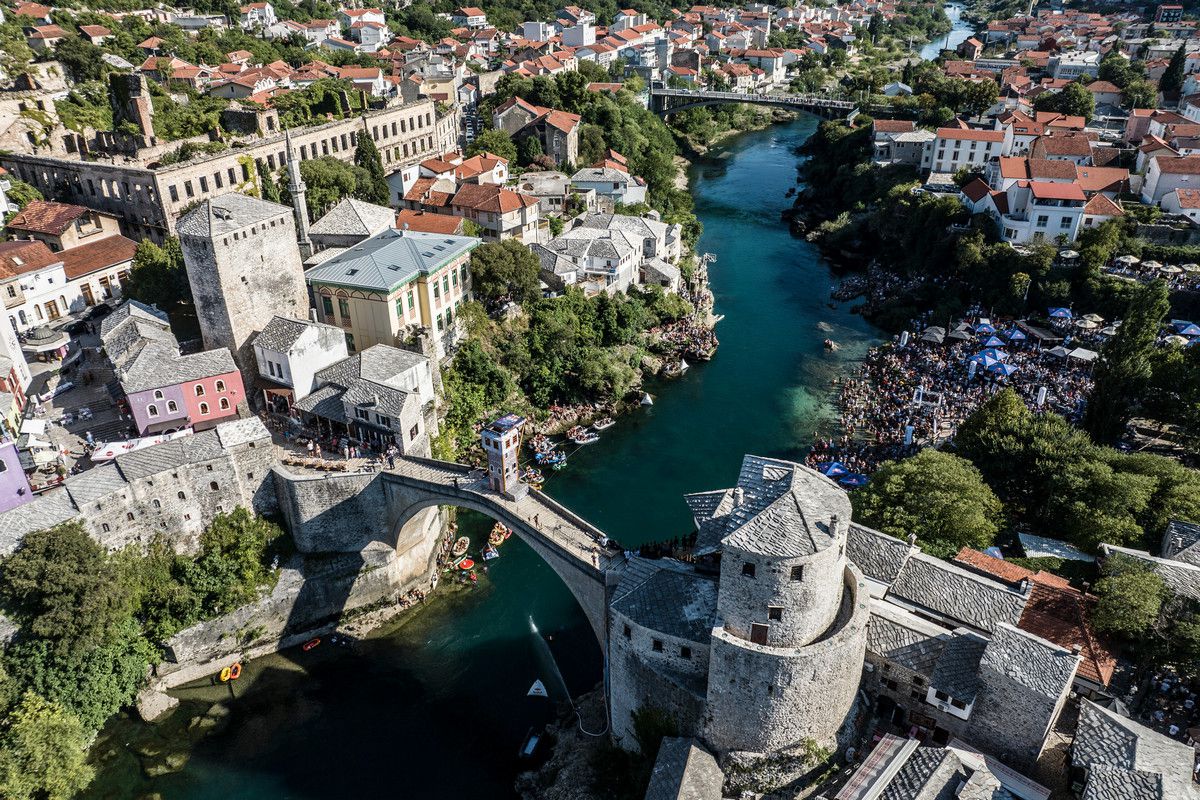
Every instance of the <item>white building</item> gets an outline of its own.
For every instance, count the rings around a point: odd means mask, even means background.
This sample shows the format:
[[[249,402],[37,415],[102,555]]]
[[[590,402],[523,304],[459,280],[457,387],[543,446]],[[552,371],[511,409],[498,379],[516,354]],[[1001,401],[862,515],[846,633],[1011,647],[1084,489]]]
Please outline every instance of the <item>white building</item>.
[[[275,316],[253,340],[253,348],[263,393],[270,407],[281,410],[309,395],[318,386],[316,374],[327,367],[349,357],[344,331],[339,328],[314,321]],[[283,400],[286,406],[276,401]]]
[[[615,204],[630,205],[646,202],[646,186],[644,181],[623,171],[610,167],[587,167],[576,172],[571,178],[572,186],[583,191],[593,190],[597,196],[609,198]]]
[[[1200,156],[1157,156],[1150,159],[1142,186],[1141,197],[1142,202],[1149,205],[1158,205],[1167,194],[1177,189],[1200,188]]]
[[[932,147],[931,169],[936,172],[953,174],[961,168],[981,170],[993,159],[1007,154],[1011,141],[1010,129],[1000,130],[983,130],[955,127],[938,128]]]

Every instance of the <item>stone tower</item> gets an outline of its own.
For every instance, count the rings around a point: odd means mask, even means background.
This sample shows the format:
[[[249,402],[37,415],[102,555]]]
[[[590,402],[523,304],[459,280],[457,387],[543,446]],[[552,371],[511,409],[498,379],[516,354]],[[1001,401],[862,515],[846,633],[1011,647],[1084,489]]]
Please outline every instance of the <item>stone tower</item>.
[[[180,219],[177,228],[205,348],[229,347],[245,377],[256,373],[256,365],[250,339],[275,316],[303,319],[308,317],[308,296],[292,211],[285,206],[235,192],[203,201]]]
[[[302,258],[308,258],[313,254],[314,249],[309,236],[309,222],[305,196],[306,188],[301,176],[299,163],[295,156],[291,142],[290,131],[285,132],[287,158],[288,190],[292,199],[297,235],[297,241]]]
[[[851,508],[847,495],[826,477],[800,465],[747,456],[738,486],[729,498],[731,507],[720,547],[721,554],[717,617],[712,631],[705,715],[705,739],[718,751],[774,752],[811,739],[823,745],[832,744],[854,706],[865,654],[869,599],[861,576],[845,555]]]

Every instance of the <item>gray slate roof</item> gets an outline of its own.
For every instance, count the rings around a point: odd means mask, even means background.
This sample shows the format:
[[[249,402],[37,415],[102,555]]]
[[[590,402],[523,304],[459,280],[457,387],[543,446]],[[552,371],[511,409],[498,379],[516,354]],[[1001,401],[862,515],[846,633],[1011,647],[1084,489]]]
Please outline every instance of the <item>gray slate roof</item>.
[[[916,548],[903,541],[856,523],[850,524],[847,542],[847,556],[866,576],[889,585],[895,580],[910,555],[917,552]]]
[[[1195,800],[1200,794],[1191,778],[1195,752],[1190,746],[1174,740],[1117,713],[1085,699],[1080,703],[1080,713],[1071,753],[1072,765],[1092,770],[1097,764],[1121,770],[1156,774],[1162,777],[1162,791],[1160,795],[1149,795],[1174,800]],[[1112,788],[1113,794],[1098,794],[1095,800],[1124,800],[1135,796],[1139,800],[1146,795],[1130,795],[1125,787],[1136,786],[1139,779],[1127,777],[1123,783],[1111,775],[1103,775],[1098,790]]]
[[[380,344],[370,347],[317,372],[316,377],[319,382],[333,383],[347,388],[356,377],[383,384],[392,384],[400,374],[429,361],[427,357],[407,350]]]
[[[889,784],[881,796],[881,800],[913,800],[921,796],[926,787],[935,781],[937,775],[948,769],[955,771],[961,767],[961,763],[955,754],[947,748],[929,747],[919,747],[912,754]]]
[[[122,473],[130,481],[143,478],[181,465],[206,461],[219,457],[222,451],[217,431],[212,429],[118,456],[116,462]]]
[[[100,335],[103,340],[114,329],[127,319],[138,318],[145,320],[155,321],[163,325],[169,325],[169,318],[166,313],[152,306],[131,299],[125,301],[101,321],[100,330]]]
[[[134,393],[237,371],[237,367],[227,347],[181,356],[172,349],[159,345],[147,345],[118,372],[118,378],[125,393]]]
[[[395,226],[396,212],[390,209],[353,198],[344,198],[309,228],[310,235],[360,236],[364,239]]]
[[[313,414],[324,419],[335,421],[345,424],[347,421],[342,397],[346,389],[330,384],[313,391],[294,404],[296,408],[307,413]]]
[[[724,775],[713,756],[693,739],[670,737],[663,739],[653,769],[644,800],[721,800]]]
[[[388,291],[411,280],[420,274],[434,272],[447,262],[468,253],[481,242],[478,238],[389,229],[353,246],[337,256],[309,270],[305,276],[310,283],[332,284],[375,291]]]
[[[927,677],[931,677],[947,643],[953,638],[947,631],[896,606],[885,602],[871,603],[871,612],[868,625],[867,650],[899,665]]]
[[[1001,623],[997,627],[982,659],[981,667],[1003,675],[1047,699],[1056,701],[1071,684],[1081,656],[1060,646],[1010,625]]]
[[[964,630],[957,632],[946,644],[932,674],[930,683],[934,688],[942,690],[954,699],[967,703],[973,702],[979,687],[979,665],[988,643],[986,639],[976,634]]]
[[[293,213],[289,207],[236,192],[226,194],[203,201],[181,218],[177,224],[177,233],[182,236],[213,238],[239,231],[245,227]]]
[[[639,625],[669,635],[701,643],[708,643],[716,613],[717,591],[716,581],[694,574],[667,569],[661,569],[613,603],[613,608]]]
[[[1122,768],[1100,763],[1096,763],[1090,768],[1082,800],[1145,800],[1165,798],[1161,775]]]
[[[1161,576],[1168,587],[1176,594],[1195,600],[1200,600],[1200,566],[1184,561],[1155,557],[1146,552],[1108,544],[1100,544],[1101,549],[1105,554],[1118,553],[1141,561]]]
[[[115,463],[109,462],[94,467],[79,474],[66,484],[67,491],[74,503],[82,509],[86,505],[123,488],[127,485],[123,476]]]
[[[1164,534],[1161,555],[1165,558],[1177,560],[1200,566],[1200,524],[1178,520],[1171,520],[1168,525]]]
[[[281,353],[287,353],[306,331],[315,328],[337,328],[316,321],[291,318],[275,315],[254,339],[253,343],[268,350]]]
[[[992,632],[1000,621],[1016,626],[1022,614],[1029,596],[999,583],[923,553],[916,553],[908,558],[889,589],[887,596],[982,631]]]
[[[16,507],[0,515],[0,554],[7,554],[13,551],[27,534],[52,527],[75,518],[78,512],[65,491],[52,491],[22,505]]]

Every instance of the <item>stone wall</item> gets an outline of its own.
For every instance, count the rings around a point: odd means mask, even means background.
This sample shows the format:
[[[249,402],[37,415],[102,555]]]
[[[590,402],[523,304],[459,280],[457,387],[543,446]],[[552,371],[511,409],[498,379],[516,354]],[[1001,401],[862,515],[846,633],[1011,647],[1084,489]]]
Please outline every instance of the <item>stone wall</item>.
[[[1008,765],[1022,771],[1033,771],[1051,727],[1059,715],[1071,690],[1071,680],[1065,681],[1060,696],[1053,698],[1032,691],[1026,686],[997,670],[980,665],[980,687],[968,724],[967,736],[972,745],[994,755]]]
[[[713,632],[708,684],[705,739],[717,751],[771,752],[811,739],[822,745],[832,744],[854,706],[864,660],[870,601],[862,575],[851,565],[844,569],[843,607],[833,633],[806,647],[782,648],[751,644],[725,631],[720,621]]]
[[[614,742],[628,749],[637,749],[637,743],[633,736],[632,714],[643,706],[652,706],[664,711],[676,721],[682,736],[698,736],[702,733],[707,675],[710,656],[708,645],[668,635],[640,626],[621,613],[610,610],[609,629],[609,685],[611,729]],[[662,651],[654,651],[654,641],[662,642]],[[691,650],[688,658],[681,655],[682,647]]]
[[[962,736],[968,724],[965,720],[945,712],[925,701],[929,683],[923,675],[868,651],[865,660],[873,668],[869,671],[864,670],[862,688],[873,698],[887,697],[904,710],[913,723],[929,727],[939,727],[954,736]],[[912,720],[913,714],[934,722],[933,726],[927,725],[924,721]]]

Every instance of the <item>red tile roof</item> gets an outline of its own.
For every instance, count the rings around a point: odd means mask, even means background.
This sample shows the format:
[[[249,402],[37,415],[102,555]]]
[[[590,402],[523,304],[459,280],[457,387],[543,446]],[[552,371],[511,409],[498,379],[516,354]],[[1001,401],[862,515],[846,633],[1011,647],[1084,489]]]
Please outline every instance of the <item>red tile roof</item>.
[[[948,127],[937,129],[937,136],[942,139],[999,142],[1004,141],[1004,131],[984,130]]]
[[[129,262],[133,259],[137,244],[133,241],[121,235],[116,235],[62,251],[59,256],[62,260],[66,276],[70,281],[96,271],[106,269]]]
[[[0,279],[12,278],[22,274],[40,269],[59,261],[58,256],[52,252],[44,242],[38,241],[22,240],[19,241],[0,242]]]
[[[92,212],[87,208],[82,206],[41,200],[36,200],[29,203],[26,207],[10,220],[7,227],[12,230],[33,232],[56,236],[61,234],[77,219]]]
[[[509,190],[496,185],[484,184],[466,184],[458,189],[451,202],[452,206],[495,213],[506,213],[538,205],[537,198]]]
[[[402,230],[407,228],[414,231],[448,235],[455,235],[460,233],[465,219],[459,216],[411,210],[400,210],[397,215],[395,227]]]
[[[874,122],[874,129],[876,132],[891,133],[895,133],[910,132],[915,130],[915,123],[910,120],[876,119]]]

